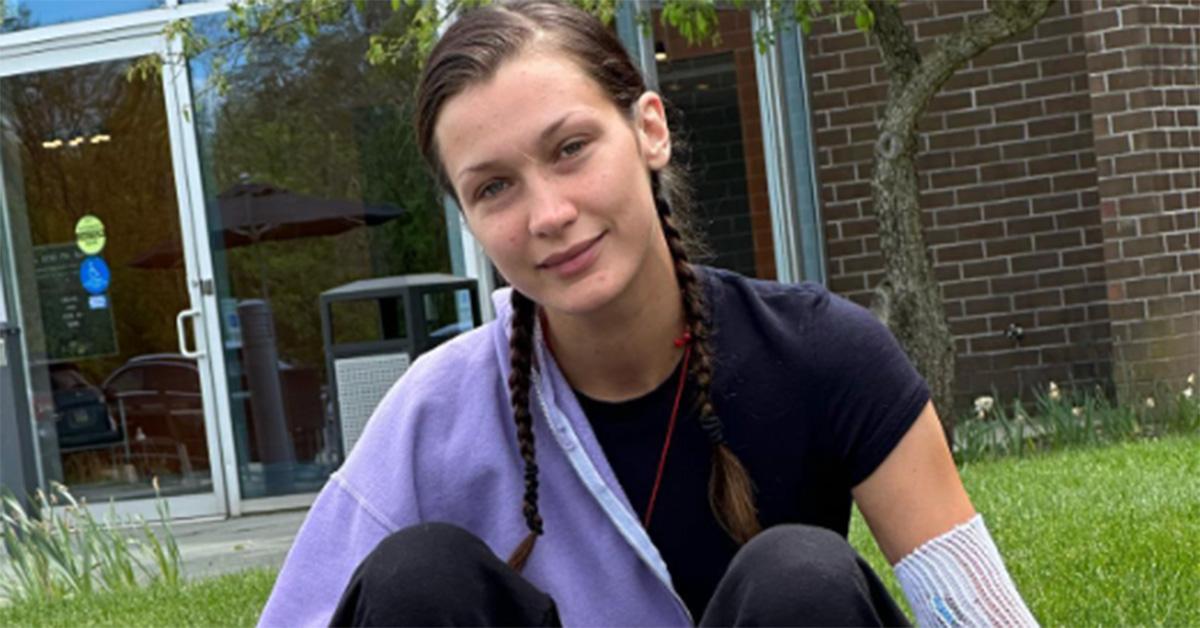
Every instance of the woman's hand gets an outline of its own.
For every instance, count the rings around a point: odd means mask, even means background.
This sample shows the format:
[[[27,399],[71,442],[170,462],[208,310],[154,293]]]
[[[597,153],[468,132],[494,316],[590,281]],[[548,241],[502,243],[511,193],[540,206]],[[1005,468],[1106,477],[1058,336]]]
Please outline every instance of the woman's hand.
[[[927,403],[920,416],[885,460],[872,474],[852,489],[852,495],[886,558],[894,565],[917,547],[967,521],[976,513],[963,487],[932,403]]]

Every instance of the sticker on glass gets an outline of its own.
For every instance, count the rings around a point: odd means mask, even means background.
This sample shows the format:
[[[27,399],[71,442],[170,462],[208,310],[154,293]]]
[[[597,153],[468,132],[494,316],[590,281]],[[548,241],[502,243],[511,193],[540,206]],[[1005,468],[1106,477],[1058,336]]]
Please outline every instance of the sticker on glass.
[[[111,276],[109,268],[103,258],[96,256],[84,258],[80,268],[80,280],[84,289],[91,295],[103,295],[109,287]]]
[[[75,226],[76,244],[85,255],[96,255],[102,251],[106,242],[105,228],[101,220],[94,215],[89,214],[82,217]]]

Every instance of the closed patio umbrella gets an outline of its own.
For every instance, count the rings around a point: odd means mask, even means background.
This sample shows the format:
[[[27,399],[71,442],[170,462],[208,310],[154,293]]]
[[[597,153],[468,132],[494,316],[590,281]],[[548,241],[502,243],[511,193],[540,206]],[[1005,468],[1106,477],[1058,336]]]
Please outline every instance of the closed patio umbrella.
[[[323,198],[303,195],[269,184],[242,182],[229,188],[217,196],[217,219],[213,225],[214,233],[219,233],[226,249],[267,241],[336,235],[360,226],[381,224],[404,215],[404,209],[388,204],[367,206],[356,200]],[[129,266],[139,268],[178,268],[182,262],[182,246],[176,237],[158,242],[130,262]]]

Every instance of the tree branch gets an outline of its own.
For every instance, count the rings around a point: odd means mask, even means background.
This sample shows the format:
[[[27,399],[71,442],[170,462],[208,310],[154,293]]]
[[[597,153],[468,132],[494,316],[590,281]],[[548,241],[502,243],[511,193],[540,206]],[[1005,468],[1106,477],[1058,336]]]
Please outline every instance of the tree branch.
[[[913,73],[921,63],[921,58],[912,33],[905,22],[895,0],[869,0],[868,5],[875,16],[875,22],[872,30],[889,76],[893,91],[897,92],[909,82]]]
[[[1044,16],[1053,0],[991,0],[989,13],[971,18],[963,29],[944,38],[932,52],[922,60],[917,70],[907,82],[899,98],[892,102],[901,106],[889,113],[900,116],[907,125],[915,125],[917,117],[923,112],[929,100],[954,73],[968,61],[994,45],[1030,28]]]

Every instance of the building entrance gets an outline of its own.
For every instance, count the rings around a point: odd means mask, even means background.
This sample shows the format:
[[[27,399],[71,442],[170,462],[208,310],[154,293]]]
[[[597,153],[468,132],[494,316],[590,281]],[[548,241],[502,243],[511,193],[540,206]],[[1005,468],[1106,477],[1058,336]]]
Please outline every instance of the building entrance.
[[[177,515],[224,514],[215,412],[206,412],[205,400],[213,398],[200,315],[189,224],[181,205],[170,140],[171,110],[166,89],[171,77],[129,78],[132,57],[76,64],[61,58],[56,66],[0,77],[0,164],[2,168],[8,277],[15,299],[9,306],[10,315],[22,329],[37,451],[43,487],[59,481],[94,505],[116,500],[121,510],[153,516],[154,479]]]

